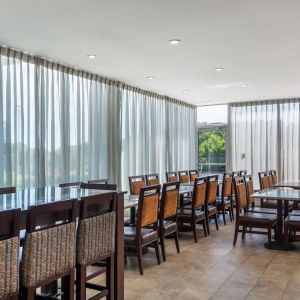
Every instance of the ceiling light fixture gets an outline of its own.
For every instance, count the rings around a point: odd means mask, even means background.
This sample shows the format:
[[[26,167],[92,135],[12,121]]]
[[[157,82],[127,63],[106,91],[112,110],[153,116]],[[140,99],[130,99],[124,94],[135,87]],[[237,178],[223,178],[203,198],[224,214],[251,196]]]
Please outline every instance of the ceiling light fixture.
[[[95,59],[97,56],[95,54],[91,54],[86,56],[90,59]]]
[[[216,72],[220,72],[224,70],[224,68],[220,67],[216,68],[215,69]]]
[[[150,76],[145,77],[149,80],[152,80],[156,77]]]
[[[248,84],[241,84],[242,87],[248,87]]]
[[[178,39],[173,39],[169,40],[169,43],[173,45],[176,45],[180,43],[181,41]]]

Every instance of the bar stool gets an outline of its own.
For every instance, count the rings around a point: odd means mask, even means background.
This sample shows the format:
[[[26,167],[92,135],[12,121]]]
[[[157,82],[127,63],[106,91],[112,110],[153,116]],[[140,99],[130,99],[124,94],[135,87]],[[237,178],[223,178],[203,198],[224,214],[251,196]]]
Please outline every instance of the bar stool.
[[[113,300],[114,262],[114,238],[116,233],[115,223],[116,225],[116,205],[117,193],[113,192],[95,196],[84,197],[81,202],[79,222],[77,236],[77,246],[76,283],[76,300],[86,300],[86,288],[92,289],[100,292],[92,299],[99,299],[106,297]],[[106,271],[106,286],[104,286],[88,282],[93,278],[98,276]],[[88,275],[87,274],[87,266],[99,265],[102,260],[104,269],[102,268]]]
[[[21,264],[21,282],[20,293],[22,296],[22,300],[31,300],[40,298],[45,299],[56,299],[54,295],[42,295],[40,296],[36,294],[36,288],[43,287],[52,283],[56,283],[58,279],[62,278],[62,299],[74,300],[74,280],[75,260],[76,238],[76,211],[77,200],[69,200],[28,207],[27,231],[25,239]]]
[[[0,281],[0,300],[18,300],[19,284],[19,256],[20,242],[19,238],[20,224],[20,208],[11,210],[0,212],[0,272],[1,276]]]

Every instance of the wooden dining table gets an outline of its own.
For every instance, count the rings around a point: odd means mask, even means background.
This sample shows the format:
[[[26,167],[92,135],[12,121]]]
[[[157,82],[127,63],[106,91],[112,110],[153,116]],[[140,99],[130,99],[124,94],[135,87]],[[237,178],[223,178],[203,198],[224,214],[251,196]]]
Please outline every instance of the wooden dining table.
[[[266,189],[258,191],[251,195],[251,197],[259,199],[273,200],[277,200],[277,226],[278,224],[277,239],[271,242],[271,244],[265,243],[265,247],[272,249],[279,250],[284,250],[283,239],[283,218],[287,217],[289,213],[289,201],[300,202],[300,189],[295,189],[283,187],[273,187],[275,188]]]
[[[0,195],[0,211],[3,211],[16,208],[21,208],[21,218],[20,222],[21,230],[26,229],[28,207],[34,205],[39,205],[59,201],[64,201],[76,199],[78,200],[78,207],[81,200],[85,197],[99,195],[112,192],[113,191],[94,189],[83,189],[76,187],[69,187],[65,188],[55,187],[41,187],[39,188],[30,188],[17,190],[16,193],[6,194]],[[115,299],[124,300],[124,196],[125,192],[119,191],[117,199],[116,218],[115,250],[114,259],[115,259],[114,268],[114,293]]]

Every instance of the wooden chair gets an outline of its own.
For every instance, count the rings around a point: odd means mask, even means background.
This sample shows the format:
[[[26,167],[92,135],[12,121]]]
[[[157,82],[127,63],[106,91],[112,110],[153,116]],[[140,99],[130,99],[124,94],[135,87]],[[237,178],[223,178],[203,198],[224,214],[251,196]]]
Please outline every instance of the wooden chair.
[[[243,170],[239,171],[239,172],[238,176],[242,177],[246,175],[247,175],[247,170]]]
[[[1,195],[5,194],[16,193],[16,187],[4,187],[0,188],[0,195],[3,194]]]
[[[236,245],[237,237],[239,232],[242,232],[242,239],[246,238],[245,237],[246,233],[261,234],[268,235],[268,243],[271,244],[271,230],[274,229],[276,235],[277,216],[272,214],[254,213],[248,210],[249,204],[247,200],[247,193],[246,189],[245,180],[243,177],[238,177],[234,179],[234,183],[236,199],[236,218],[234,238],[233,245]],[[252,228],[267,229],[267,231],[253,231]],[[249,226],[250,230],[247,229]]]
[[[217,206],[217,200],[216,202],[218,187],[218,175],[207,176],[207,186],[205,200],[205,213],[206,219],[207,233],[210,234],[209,221],[210,218],[213,217],[215,221],[216,229],[218,230]]]
[[[0,283],[0,300],[17,300],[19,291],[19,256],[20,242],[19,238],[20,226],[20,209],[9,210],[0,212],[0,251],[1,255],[0,272],[1,276]]]
[[[224,173],[223,176],[222,188],[221,197],[217,197],[217,207],[218,213],[222,213],[224,225],[226,225],[226,219],[225,214],[227,210],[229,212],[229,216],[231,221],[234,219],[233,214],[233,202],[231,197],[232,195],[231,188],[232,190],[232,174],[230,173]]]
[[[108,179],[95,179],[97,180],[92,180],[88,181],[88,183],[95,184],[108,184]]]
[[[260,188],[261,190],[266,189],[268,189],[273,186],[272,185],[271,180],[269,176],[268,171],[262,171],[258,173]],[[276,209],[277,207],[277,202],[278,201],[261,199],[261,207],[267,208],[271,208]]]
[[[161,185],[154,185],[156,186],[142,187],[140,189],[139,200],[138,204],[137,219],[136,226],[126,227],[124,229],[124,242],[127,256],[128,255],[132,254],[137,256],[140,274],[143,275],[142,248],[148,246],[155,248],[156,256],[158,264],[160,264],[159,246],[158,231],[158,215],[160,192]],[[135,248],[136,252],[132,252],[126,251],[131,248]]]
[[[68,183],[61,183],[60,182],[59,187],[65,188],[68,187],[80,187],[80,185],[84,182],[70,182]]]
[[[76,287],[76,300],[86,300],[86,288],[100,292],[92,299],[99,299],[106,297],[113,300],[114,278],[114,237],[116,233],[116,205],[117,193],[113,192],[95,196],[91,196],[83,198],[80,204],[80,210],[77,237]],[[104,286],[89,282],[92,279],[106,272],[106,286]],[[87,275],[87,268],[96,264],[98,265],[101,260],[103,263],[103,267]]]
[[[115,184],[109,184],[93,183],[82,183],[80,186],[80,188],[85,189],[90,189],[105,190],[109,190],[116,191],[117,189],[117,185]]]
[[[193,232],[195,243],[197,243],[196,224],[203,224],[204,235],[207,236],[207,231],[205,213],[205,204],[207,184],[207,177],[199,177],[195,179],[194,184],[192,200],[192,204],[191,207],[184,207],[179,209],[177,215],[177,220],[179,224],[179,228],[181,228],[183,224],[187,223],[191,225]]]
[[[179,178],[180,183],[187,183],[191,180],[190,179],[188,171],[180,171],[178,172]]]
[[[289,237],[292,232],[295,236],[297,231],[298,233],[300,230],[300,215],[295,214],[291,214],[287,216],[284,222],[284,246],[285,250],[288,250]]]
[[[234,203],[235,201],[235,192],[234,185],[233,181],[232,180],[232,182],[232,190],[231,188],[232,193],[231,197]],[[234,178],[239,177],[239,175],[240,171],[234,171],[230,174],[232,174],[232,179],[233,180],[234,180]]]
[[[160,176],[156,173],[154,174],[148,174],[145,176],[146,180],[146,185],[149,186],[156,185],[160,184],[159,177]]]
[[[177,215],[177,205],[179,193],[179,189],[180,183],[178,182],[170,183],[166,183],[163,185],[160,205],[159,220],[159,235],[162,254],[163,260],[166,261],[165,240],[165,236],[174,237],[177,253],[180,253],[179,240],[178,236]]]
[[[21,266],[21,283],[20,292],[23,300],[44,299],[59,299],[52,295],[36,295],[36,289],[52,283],[56,283],[58,279],[62,278],[62,299],[74,300],[74,277],[75,263],[76,235],[77,199],[75,200],[62,201],[29,207],[28,212],[27,227],[27,231],[24,244]]]
[[[252,175],[247,175],[245,176],[244,177],[245,183],[246,185],[247,199],[249,207],[248,208],[250,212],[256,213],[260,213],[277,214],[277,210],[272,208],[263,207],[259,207],[255,206],[255,199],[252,197],[251,196],[254,192],[254,187],[252,177]]]
[[[272,177],[273,186],[274,185],[278,184],[278,178],[276,170],[270,170],[269,172]]]
[[[166,179],[167,183],[170,182],[176,182],[178,181],[178,177],[177,172],[173,171],[169,172],[166,172]]]
[[[199,177],[200,175],[198,171],[199,170],[189,170],[190,182],[194,182],[195,178]]]
[[[144,187],[145,187],[146,183],[145,180],[145,176],[143,175],[139,175],[135,176],[130,176],[129,179],[130,194],[133,195],[139,195],[140,193],[140,189]]]

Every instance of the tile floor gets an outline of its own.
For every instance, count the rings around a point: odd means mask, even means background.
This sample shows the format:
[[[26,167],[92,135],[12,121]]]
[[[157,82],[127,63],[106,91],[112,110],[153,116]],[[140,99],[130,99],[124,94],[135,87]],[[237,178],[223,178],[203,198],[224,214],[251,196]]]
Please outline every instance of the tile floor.
[[[140,277],[136,258],[132,257],[127,258],[125,277],[125,300],[153,299],[158,300],[204,300],[209,299],[234,300],[245,299],[254,300],[275,299],[293,300],[300,299],[300,244],[299,250],[287,251],[277,251],[265,249],[263,245],[267,236],[253,235],[248,234],[243,242],[240,234],[236,247],[232,246],[234,225],[230,223],[226,226],[221,225],[218,232],[212,223],[211,235],[206,238],[202,237],[204,232],[199,228],[198,236],[200,237],[197,244],[195,244],[191,233],[182,233],[180,239],[181,253],[177,254],[173,240],[167,240],[167,261],[157,266],[154,250],[150,250],[148,254],[144,255],[144,275]]]

